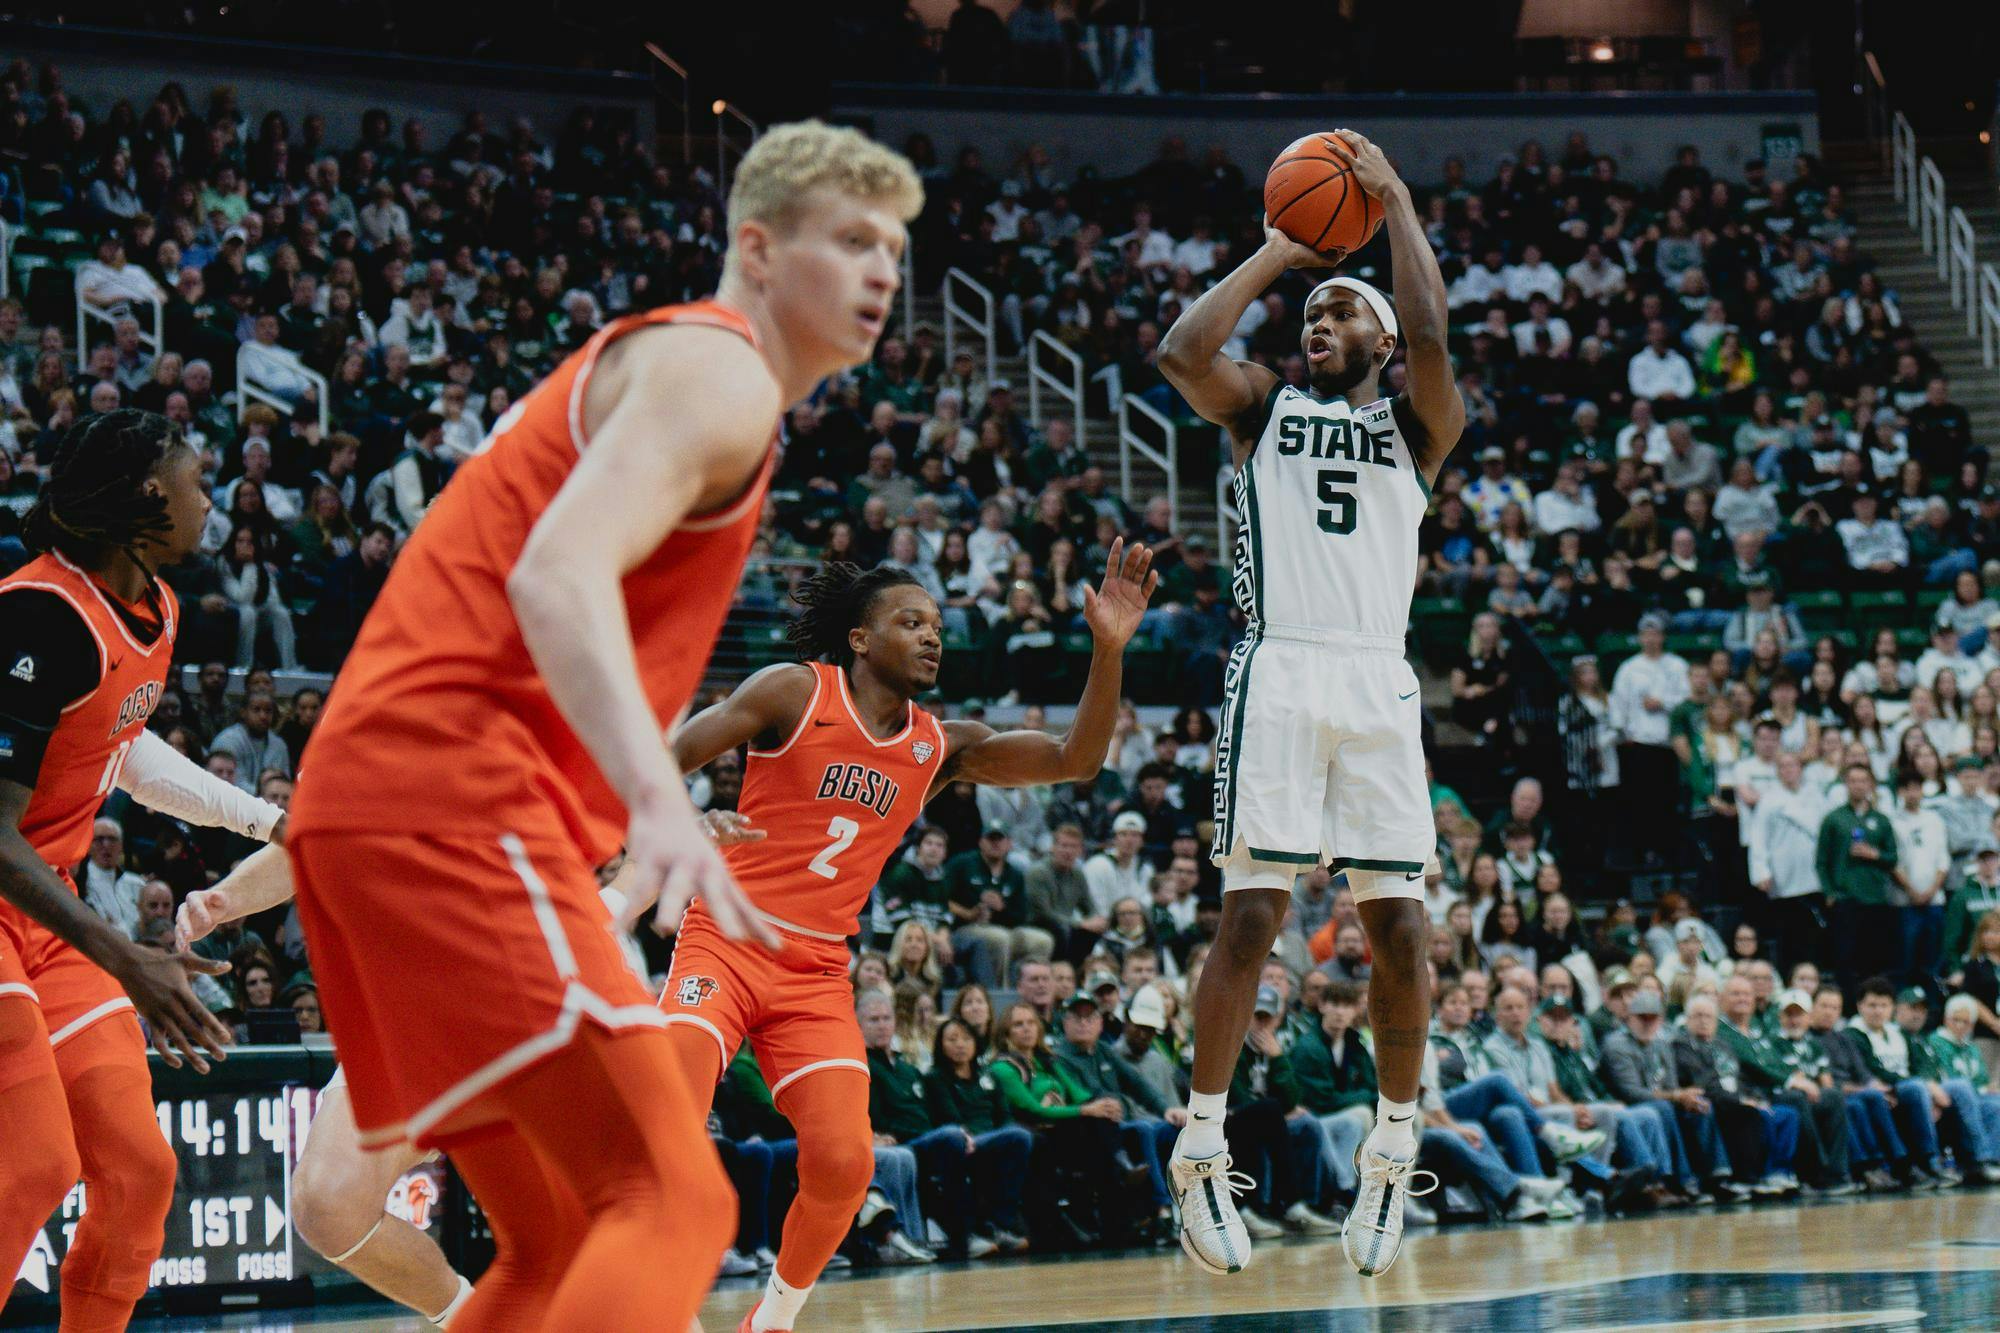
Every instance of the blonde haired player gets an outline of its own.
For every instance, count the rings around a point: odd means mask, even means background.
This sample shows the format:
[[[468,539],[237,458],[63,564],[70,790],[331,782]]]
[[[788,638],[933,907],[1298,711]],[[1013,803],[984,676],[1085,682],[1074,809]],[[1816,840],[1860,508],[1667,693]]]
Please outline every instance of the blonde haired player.
[[[697,895],[725,934],[772,940],[703,831],[663,734],[696,690],[739,580],[770,478],[779,414],[828,375],[866,360],[887,319],[921,186],[907,160],[852,131],[810,122],[774,128],[742,160],[730,199],[731,246],[715,299],[620,319],[602,330],[509,412],[440,494],[400,556],[334,688],[293,800],[288,849],[321,999],[341,1056],[360,1144],[445,1150],[493,1223],[497,1257],[458,1316],[468,1326],[608,1330],[685,1328],[716,1272],[734,1214],[730,1190],[654,1004],[625,965],[592,869],[625,846],[636,888],[672,923]]]
[[[1362,1187],[1342,1233],[1348,1258],[1364,1275],[1382,1272],[1396,1258],[1416,1146],[1414,1116],[1429,1015],[1423,873],[1435,842],[1421,747],[1418,681],[1403,657],[1409,604],[1417,576],[1417,534],[1433,480],[1462,432],[1464,413],[1447,352],[1445,285],[1408,192],[1376,145],[1348,131],[1349,143],[1328,139],[1361,188],[1382,203],[1391,251],[1395,304],[1366,282],[1337,276],[1308,295],[1300,338],[1310,384],[1293,389],[1266,368],[1221,354],[1243,311],[1290,268],[1326,268],[1327,259],[1268,226],[1266,244],[1186,310],[1160,344],[1159,368],[1203,417],[1230,432],[1241,518],[1233,587],[1250,623],[1228,666],[1217,760],[1215,860],[1223,867],[1224,915],[1195,998],[1196,1053],[1189,1116],[1170,1163],[1184,1249],[1210,1272],[1237,1272],[1249,1259],[1249,1240],[1231,1196],[1245,1181],[1231,1172],[1223,1125],[1227,1091],[1294,875],[1317,864],[1345,870],[1373,951],[1369,1009],[1381,1089],[1376,1124],[1357,1157]],[[1385,397],[1380,376],[1399,343],[1406,357],[1407,390]]]

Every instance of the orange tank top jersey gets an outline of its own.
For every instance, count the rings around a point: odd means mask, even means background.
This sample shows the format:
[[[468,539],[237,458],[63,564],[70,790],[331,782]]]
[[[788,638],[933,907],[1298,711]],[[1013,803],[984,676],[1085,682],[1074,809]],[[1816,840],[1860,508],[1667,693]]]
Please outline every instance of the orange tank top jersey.
[[[65,874],[88,854],[96,814],[116,784],[126,757],[161,698],[172,660],[179,605],[172,591],[163,583],[156,584],[162,629],[150,644],[142,643],[114,606],[111,595],[84,570],[54,551],[38,557],[0,581],[0,615],[6,614],[5,594],[33,588],[57,595],[77,611],[97,648],[99,677],[96,689],[68,704],[49,739],[20,831],[46,863]],[[32,671],[35,664],[24,659],[0,668]],[[132,609],[150,617],[151,607],[139,606]]]
[[[856,932],[858,916],[885,865],[923,809],[932,781],[945,760],[946,741],[938,719],[911,703],[903,728],[888,739],[876,739],[859,720],[842,668],[814,662],[815,690],[796,728],[775,750],[750,749],[738,809],[767,836],[761,841],[738,844],[724,850],[730,868],[757,908],[778,922],[842,939]]]
[[[458,468],[400,554],[339,676],[294,797],[290,824],[294,830],[427,828],[516,834],[527,841],[567,840],[595,863],[608,859],[623,842],[627,812],[553,702],[528,653],[504,586],[533,528],[587,446],[583,424],[585,385],[598,356],[615,338],[655,324],[708,325],[757,342],[741,313],[710,301],[629,316],[607,326],[496,422],[481,451]],[[770,455],[742,496],[725,510],[689,518],[622,582],[643,687],[663,730],[671,724],[697,690],[754,537],[773,463]]]

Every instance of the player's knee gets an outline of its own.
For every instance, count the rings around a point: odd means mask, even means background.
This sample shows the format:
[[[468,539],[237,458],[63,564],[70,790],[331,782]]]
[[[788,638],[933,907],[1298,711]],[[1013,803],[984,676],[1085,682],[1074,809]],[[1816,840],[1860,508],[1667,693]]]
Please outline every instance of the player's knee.
[[[0,1152],[0,1212],[12,1213],[17,1210],[36,1219],[37,1225],[54,1212],[80,1177],[82,1169],[78,1152],[70,1135],[66,1131],[36,1152]]]
[[[363,1240],[384,1215],[384,1194],[374,1194],[357,1174],[312,1153],[309,1148],[293,1177],[292,1216],[299,1234],[316,1252],[328,1257],[347,1254]]]
[[[1281,926],[1286,905],[1286,896],[1283,892],[1254,888],[1234,890],[1225,896],[1223,927],[1213,948],[1222,951],[1234,967],[1261,967]]]
[[[823,1136],[809,1146],[805,1139],[801,1139],[800,1179],[802,1192],[808,1189],[833,1202],[853,1201],[858,1206],[876,1172],[872,1142],[864,1124],[858,1131],[850,1127]]]

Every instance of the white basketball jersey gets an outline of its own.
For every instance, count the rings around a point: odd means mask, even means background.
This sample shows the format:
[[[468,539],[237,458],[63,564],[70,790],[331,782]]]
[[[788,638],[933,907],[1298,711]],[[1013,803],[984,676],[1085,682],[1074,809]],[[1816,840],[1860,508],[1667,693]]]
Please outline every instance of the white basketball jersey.
[[[1413,457],[1392,400],[1382,399],[1357,409],[1342,399],[1323,400],[1290,385],[1280,385],[1266,402],[1264,428],[1246,464],[1235,473],[1234,492],[1241,523],[1235,540],[1233,591],[1252,626],[1355,633],[1403,638],[1418,566],[1418,529],[1428,507],[1429,488]]]

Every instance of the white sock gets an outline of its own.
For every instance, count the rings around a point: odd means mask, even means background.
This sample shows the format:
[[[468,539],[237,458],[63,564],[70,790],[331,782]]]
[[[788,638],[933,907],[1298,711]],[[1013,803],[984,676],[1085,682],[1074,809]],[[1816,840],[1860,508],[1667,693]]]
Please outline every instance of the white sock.
[[[1205,1158],[1225,1151],[1227,1145],[1224,1131],[1227,1097],[1226,1092],[1209,1094],[1192,1092],[1189,1098],[1189,1120],[1180,1137],[1181,1156],[1188,1158]]]
[[[1416,1103],[1393,1101],[1385,1097],[1379,1097],[1375,1126],[1368,1137],[1367,1150],[1394,1158],[1412,1158],[1416,1151],[1415,1122]]]
[[[437,1314],[431,1317],[430,1322],[440,1327],[449,1327],[449,1322],[471,1296],[473,1289],[472,1283],[461,1275],[459,1279],[459,1289],[447,1306]]]
[[[774,1269],[767,1282],[766,1290],[751,1320],[752,1333],[766,1333],[770,1330],[792,1328],[813,1287],[792,1287],[780,1278]]]

